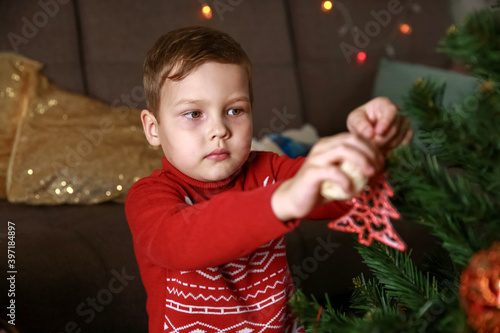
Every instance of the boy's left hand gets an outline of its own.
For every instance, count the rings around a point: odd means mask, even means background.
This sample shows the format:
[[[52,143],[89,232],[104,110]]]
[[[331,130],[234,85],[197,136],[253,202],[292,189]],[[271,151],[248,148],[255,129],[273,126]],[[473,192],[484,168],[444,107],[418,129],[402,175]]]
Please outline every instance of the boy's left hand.
[[[382,97],[377,97],[352,111],[348,116],[347,121],[347,128],[352,133],[360,135],[369,140],[378,147],[381,151],[385,153],[395,148],[401,144],[408,144],[414,132],[410,129],[410,122],[408,118],[397,114],[397,108],[388,98]]]

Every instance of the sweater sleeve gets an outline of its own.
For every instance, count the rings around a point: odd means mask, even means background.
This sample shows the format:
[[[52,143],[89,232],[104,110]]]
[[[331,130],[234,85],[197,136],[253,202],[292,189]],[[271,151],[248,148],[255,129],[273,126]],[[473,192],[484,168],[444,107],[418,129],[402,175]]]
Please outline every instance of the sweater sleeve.
[[[152,178],[145,178],[136,183],[128,193],[125,208],[128,222],[133,235],[135,248],[156,265],[170,269],[181,270],[191,270],[217,266],[241,258],[266,243],[292,230],[297,225],[298,221],[283,223],[275,217],[271,207],[271,196],[279,182],[265,187],[247,191],[234,191],[221,193],[206,201],[192,205],[186,203],[176,190],[164,180]]]
[[[303,219],[337,219],[348,213],[353,207],[346,201],[330,201],[318,207]],[[282,180],[289,179],[295,175],[305,161],[305,158],[301,157],[294,159],[292,159],[284,155],[282,156],[275,155],[274,158],[275,159],[274,164],[278,166],[277,171],[278,178]]]

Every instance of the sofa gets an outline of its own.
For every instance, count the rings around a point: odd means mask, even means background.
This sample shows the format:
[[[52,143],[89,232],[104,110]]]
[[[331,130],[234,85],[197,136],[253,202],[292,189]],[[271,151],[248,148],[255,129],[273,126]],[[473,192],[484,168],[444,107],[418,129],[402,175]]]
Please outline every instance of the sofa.
[[[148,49],[159,36],[174,28],[190,25],[207,25],[231,33],[248,53],[254,64],[254,136],[257,141],[266,139],[272,133],[301,128],[305,124],[313,127],[319,137],[345,131],[345,118],[349,111],[373,97],[380,59],[385,58],[441,68],[449,68],[451,64],[445,56],[435,51],[438,42],[452,21],[448,2],[425,0],[415,3],[407,1],[337,1],[331,11],[322,8],[322,1],[278,0],[207,0],[133,1],[21,0],[0,2],[0,51],[25,57],[40,64],[38,73],[49,81],[37,81],[48,91],[77,99],[71,106],[75,111],[83,100],[97,109],[109,106],[128,111],[127,117],[138,120],[138,111],[145,105],[142,87],[142,62]],[[11,163],[8,188],[0,203],[0,243],[5,254],[11,237],[15,237],[15,274],[10,272],[6,255],[1,262],[5,285],[0,296],[3,308],[0,318],[12,321],[11,310],[5,310],[15,299],[15,326],[4,329],[22,332],[147,332],[146,294],[142,284],[123,207],[124,190],[116,197],[98,192],[79,201],[43,199],[27,192],[33,185],[29,167],[25,173],[23,162],[35,157],[37,164],[48,165],[54,160],[50,152],[37,149],[45,144],[40,135],[45,135],[43,122],[31,121],[30,129],[40,136],[16,152],[17,160]],[[288,259],[296,287],[322,300],[326,292],[336,307],[347,309],[353,278],[362,272],[370,274],[353,247],[352,236],[328,229],[326,221],[303,221],[297,229],[286,236]],[[420,227],[412,223],[396,222],[395,227],[418,261],[424,261],[433,248],[433,239]],[[83,161],[71,170],[81,172],[100,189],[100,179],[110,168],[93,169],[95,162]],[[71,140],[69,131],[59,133],[55,142],[62,147]],[[212,7],[212,18],[206,18],[200,10],[204,4]],[[412,27],[412,34],[400,33],[399,26],[404,23]],[[149,157],[159,152],[140,146]],[[357,52],[365,51],[366,60],[357,59]],[[142,135],[134,124],[134,141]],[[137,166],[145,155],[141,155],[129,165]],[[13,290],[16,296],[10,296],[6,290]],[[121,119],[112,124],[122,127]],[[155,168],[151,163],[146,169],[150,171]],[[119,141],[124,147],[129,142]]]

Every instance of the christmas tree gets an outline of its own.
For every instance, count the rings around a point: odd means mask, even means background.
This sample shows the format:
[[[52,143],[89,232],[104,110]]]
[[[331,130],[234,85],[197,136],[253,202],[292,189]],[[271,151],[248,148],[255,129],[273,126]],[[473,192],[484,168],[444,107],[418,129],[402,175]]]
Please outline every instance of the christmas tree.
[[[462,63],[469,72],[478,78],[478,88],[463,99],[463,103],[447,109],[442,102],[445,84],[419,78],[408,94],[402,113],[411,119],[415,135],[410,145],[400,147],[393,152],[387,163],[388,181],[396,194],[392,201],[406,223],[417,223],[425,226],[439,241],[444,254],[430,271],[417,268],[411,258],[411,251],[401,252],[375,241],[371,246],[355,245],[374,277],[368,280],[362,275],[354,279],[354,289],[349,313],[342,313],[331,306],[328,299],[324,305],[298,291],[292,299],[292,305],[301,322],[309,332],[500,332],[500,12],[494,9],[471,13],[460,26],[451,26],[440,43],[439,50],[449,55],[454,61]]]

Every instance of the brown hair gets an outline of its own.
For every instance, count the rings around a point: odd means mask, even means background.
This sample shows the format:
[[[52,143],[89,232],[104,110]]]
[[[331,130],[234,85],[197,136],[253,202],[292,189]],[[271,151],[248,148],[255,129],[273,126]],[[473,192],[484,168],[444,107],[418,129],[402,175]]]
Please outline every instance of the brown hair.
[[[165,80],[180,81],[203,64],[210,61],[242,65],[248,74],[250,101],[253,101],[252,80],[251,73],[252,67],[250,59],[240,45],[232,37],[225,33],[211,28],[210,27],[187,27],[174,30],[160,37],[147,54],[144,64],[144,84],[147,108],[159,121],[159,113],[161,89]]]

